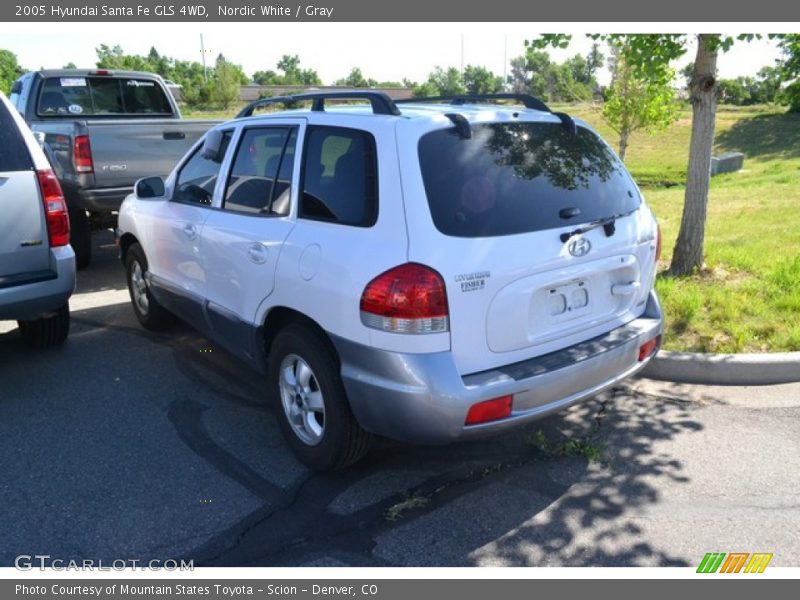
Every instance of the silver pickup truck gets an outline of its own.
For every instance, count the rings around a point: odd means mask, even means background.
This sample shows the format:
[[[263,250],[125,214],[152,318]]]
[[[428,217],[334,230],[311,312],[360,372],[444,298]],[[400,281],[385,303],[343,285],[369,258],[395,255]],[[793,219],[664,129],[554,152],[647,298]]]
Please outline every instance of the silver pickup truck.
[[[184,120],[174,99],[161,77],[152,73],[127,71],[60,69],[26,73],[13,84],[9,98],[39,139],[66,196],[72,228],[72,243],[79,268],[87,266],[91,259],[91,227],[109,224],[125,196],[132,192],[135,181],[144,176],[166,176],[177,162],[203,133],[217,122],[208,120]]]

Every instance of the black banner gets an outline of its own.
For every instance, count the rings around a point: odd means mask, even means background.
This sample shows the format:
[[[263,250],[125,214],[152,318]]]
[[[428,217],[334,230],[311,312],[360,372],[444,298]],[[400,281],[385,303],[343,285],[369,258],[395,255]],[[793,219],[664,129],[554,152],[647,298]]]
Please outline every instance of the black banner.
[[[175,22],[229,21],[234,22],[292,22],[303,21],[332,22],[515,22],[519,21],[538,22],[630,23],[635,22],[707,22],[711,24],[739,22],[743,25],[757,23],[785,23],[800,20],[800,3],[777,0],[762,0],[756,4],[742,0],[698,3],[692,0],[673,0],[669,2],[642,2],[638,0],[573,0],[569,2],[521,2],[517,0],[494,0],[490,3],[434,2],[411,0],[400,2],[377,2],[373,0],[321,0],[317,2],[298,2],[294,0],[268,0],[247,2],[243,0],[182,2],[139,0],[122,0],[99,2],[88,0],[47,0],[4,3],[0,6],[0,21],[41,22],[112,21]]]

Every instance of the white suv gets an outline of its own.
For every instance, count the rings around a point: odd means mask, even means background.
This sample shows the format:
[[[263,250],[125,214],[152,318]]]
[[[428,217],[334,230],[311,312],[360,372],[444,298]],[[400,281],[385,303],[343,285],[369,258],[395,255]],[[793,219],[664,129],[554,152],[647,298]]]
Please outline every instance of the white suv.
[[[309,94],[257,101],[231,121],[216,127],[188,153],[165,182],[158,178],[142,179],[121,207],[119,241],[135,314],[146,328],[161,329],[176,315],[268,376],[266,394],[275,401],[283,432],[300,459],[316,470],[347,466],[366,454],[372,433],[412,442],[441,443],[504,431],[588,398],[640,370],[658,350],[663,318],[653,287],[660,243],[657,224],[633,180],[609,146],[584,123],[554,112],[531,96],[505,95],[421,99],[400,104],[378,91]],[[312,101],[311,108],[251,116],[256,106],[289,101]],[[332,100],[368,99],[368,105],[332,104]],[[496,99],[515,100],[524,106],[497,105]]]

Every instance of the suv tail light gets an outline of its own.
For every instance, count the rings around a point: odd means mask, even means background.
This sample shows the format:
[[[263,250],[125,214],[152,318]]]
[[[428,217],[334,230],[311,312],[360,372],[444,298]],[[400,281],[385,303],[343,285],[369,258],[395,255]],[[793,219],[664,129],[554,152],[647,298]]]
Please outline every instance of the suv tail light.
[[[374,279],[366,287],[360,300],[361,320],[365,326],[390,332],[416,334],[444,332],[449,330],[449,315],[445,284],[438,272],[426,266],[415,263],[408,263],[386,271]]]
[[[59,183],[51,169],[43,169],[36,172],[44,206],[50,247],[56,247],[68,245],[70,240],[70,226],[66,203]]]
[[[73,145],[73,160],[76,172],[81,173],[93,173],[93,161],[88,135],[79,135],[75,137]]]
[[[660,260],[662,251],[662,235],[661,231],[660,224],[657,224],[656,240],[656,244],[655,261],[656,263]]]

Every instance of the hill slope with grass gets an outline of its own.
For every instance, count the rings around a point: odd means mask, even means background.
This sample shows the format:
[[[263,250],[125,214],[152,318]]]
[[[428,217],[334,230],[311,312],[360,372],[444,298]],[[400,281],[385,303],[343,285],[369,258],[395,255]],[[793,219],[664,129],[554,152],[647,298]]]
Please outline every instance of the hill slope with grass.
[[[666,349],[706,352],[800,351],[800,114],[787,114],[779,109],[719,107],[714,154],[737,150],[745,154],[744,170],[711,178],[706,235],[706,264],[702,272],[684,279],[660,275],[657,285],[667,317]],[[692,113],[687,110],[667,131],[653,135],[638,133],[631,140],[626,163],[660,220],[663,236],[662,272],[668,267],[680,223]],[[592,123],[614,146],[616,136],[590,107],[562,107]]]

